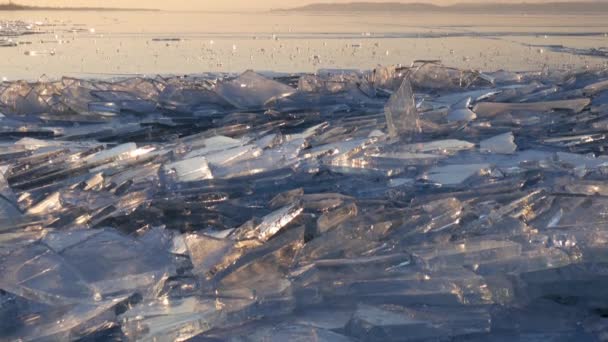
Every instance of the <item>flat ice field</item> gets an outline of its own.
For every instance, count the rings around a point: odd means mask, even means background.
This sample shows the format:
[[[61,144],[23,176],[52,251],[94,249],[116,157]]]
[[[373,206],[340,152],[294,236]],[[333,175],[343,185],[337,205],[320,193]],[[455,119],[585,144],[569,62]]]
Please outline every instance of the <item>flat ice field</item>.
[[[350,68],[369,69],[379,65],[409,64],[414,60],[438,59],[451,66],[491,71],[500,69],[517,70],[540,70],[546,65],[553,68],[605,64],[606,52],[601,50],[608,41],[608,15],[544,15],[402,14],[393,15],[367,14],[222,13],[184,12],[72,12],[50,11],[44,12],[24,11],[20,12],[0,12],[0,36],[11,25],[2,21],[23,21],[31,26],[28,33],[38,34],[5,38],[11,39],[13,44],[1,41],[0,78],[34,80],[43,75],[55,78],[65,76],[99,77],[126,74],[188,74],[206,71],[225,71],[240,72],[248,69],[292,72],[314,71],[320,68]]]

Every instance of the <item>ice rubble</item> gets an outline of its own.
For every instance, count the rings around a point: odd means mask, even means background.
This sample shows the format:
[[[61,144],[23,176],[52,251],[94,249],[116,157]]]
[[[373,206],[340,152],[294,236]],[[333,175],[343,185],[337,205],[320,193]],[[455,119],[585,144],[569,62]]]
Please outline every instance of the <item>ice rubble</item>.
[[[233,341],[302,340],[340,341],[457,340],[603,340],[608,332],[608,232],[606,225],[608,155],[605,151],[608,99],[606,70],[529,73],[483,73],[449,68],[433,63],[418,63],[410,67],[387,67],[368,72],[321,71],[316,75],[213,75],[122,79],[110,82],[66,78],[43,83],[4,82],[0,91],[0,340],[74,340],[78,339]]]

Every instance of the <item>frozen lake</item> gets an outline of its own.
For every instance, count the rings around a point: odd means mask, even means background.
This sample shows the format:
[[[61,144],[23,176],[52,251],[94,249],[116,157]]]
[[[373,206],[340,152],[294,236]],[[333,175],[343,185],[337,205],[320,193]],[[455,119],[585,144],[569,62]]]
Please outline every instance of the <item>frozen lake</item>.
[[[346,341],[607,341],[608,332],[608,67],[608,18],[601,16],[347,15],[144,12],[53,12],[3,12],[0,24],[0,341]],[[262,72],[269,70],[293,73],[289,75]]]
[[[344,15],[262,13],[144,12],[99,12],[25,11],[0,13],[0,22],[22,21],[33,24],[32,29],[38,34],[9,37],[16,46],[0,48],[0,79],[38,79],[42,74],[55,79],[62,76],[99,77],[132,74],[183,74],[217,71],[239,72],[247,69],[295,72],[316,70],[320,68],[349,68],[368,69],[379,65],[408,64],[415,60],[442,60],[445,65],[491,71],[500,69],[517,70],[537,70],[547,66],[551,68],[566,68],[604,65],[606,56],[581,56],[576,49],[600,49],[608,43],[608,19],[606,15],[549,15],[545,16],[401,14]]]

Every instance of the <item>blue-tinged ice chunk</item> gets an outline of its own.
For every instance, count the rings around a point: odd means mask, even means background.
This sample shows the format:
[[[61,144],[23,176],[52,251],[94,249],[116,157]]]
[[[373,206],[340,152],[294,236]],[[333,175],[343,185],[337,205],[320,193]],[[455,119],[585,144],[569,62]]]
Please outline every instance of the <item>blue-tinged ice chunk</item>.
[[[608,165],[608,156],[602,156],[596,157],[592,155],[585,155],[573,153],[563,152],[557,152],[555,156],[557,162],[563,166],[574,169],[580,171],[584,173],[588,170],[594,169]]]
[[[457,185],[462,183],[471,177],[485,172],[490,168],[490,164],[454,164],[456,165],[437,166],[428,171],[425,177],[428,181],[444,185]]]
[[[23,220],[23,216],[16,204],[16,199],[8,186],[3,186],[2,183],[3,177],[0,173],[0,232],[6,229],[12,228]]]
[[[476,146],[474,144],[463,140],[449,139],[445,140],[438,140],[432,141],[413,144],[404,145],[403,149],[411,152],[422,153],[451,154],[460,151],[464,150],[468,150],[473,148]]]
[[[469,97],[462,101],[451,106],[447,118],[448,122],[460,122],[462,121],[467,122],[475,120],[477,116],[470,108],[471,98]]]
[[[482,152],[504,154],[512,154],[516,151],[517,147],[514,141],[514,136],[512,132],[508,132],[488,139],[482,140],[480,143],[480,149]]]

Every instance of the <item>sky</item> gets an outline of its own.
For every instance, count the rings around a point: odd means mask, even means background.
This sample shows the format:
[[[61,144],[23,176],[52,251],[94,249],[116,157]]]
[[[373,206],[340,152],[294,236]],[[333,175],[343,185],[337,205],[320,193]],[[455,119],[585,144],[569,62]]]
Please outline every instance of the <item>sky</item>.
[[[42,6],[80,6],[103,7],[123,7],[154,8],[168,10],[207,10],[211,11],[250,10],[260,10],[278,8],[287,8],[299,6],[311,3],[327,2],[338,3],[352,2],[356,0],[13,0],[15,3]],[[484,2],[481,0],[404,0],[403,2],[435,3],[440,5],[458,2]],[[495,2],[547,2],[556,0],[495,0]],[[365,2],[396,2],[399,0],[365,0]],[[6,2],[9,0],[0,0],[0,2]]]

